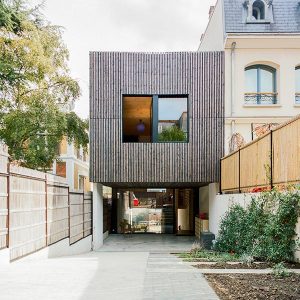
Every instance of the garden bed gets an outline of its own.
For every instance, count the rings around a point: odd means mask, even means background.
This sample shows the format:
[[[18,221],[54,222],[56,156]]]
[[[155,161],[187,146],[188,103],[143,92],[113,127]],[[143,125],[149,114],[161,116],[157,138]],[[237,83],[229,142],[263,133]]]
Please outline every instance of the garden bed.
[[[209,274],[204,275],[220,298],[222,300],[239,300],[260,299],[264,300],[268,299],[273,300],[293,300],[300,299],[300,275],[296,274],[292,274],[290,277],[278,278],[271,274]]]
[[[240,262],[235,263],[229,262],[218,262],[216,263],[199,264],[193,266],[200,269],[267,269],[272,268],[274,267],[274,263],[255,262],[251,264],[244,263]],[[300,264],[298,263],[293,264],[291,263],[286,263],[285,262],[284,267],[288,269],[300,269]]]

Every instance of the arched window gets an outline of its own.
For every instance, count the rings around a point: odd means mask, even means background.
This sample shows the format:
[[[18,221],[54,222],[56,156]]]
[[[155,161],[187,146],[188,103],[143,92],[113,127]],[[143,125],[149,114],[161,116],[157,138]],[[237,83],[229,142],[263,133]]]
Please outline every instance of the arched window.
[[[295,84],[295,102],[296,104],[300,104],[300,66],[299,66],[295,68],[295,74],[296,72],[295,77],[296,81]]]
[[[245,104],[277,104],[276,81],[276,69],[266,65],[253,65],[245,68],[245,86],[246,90],[245,97]]]
[[[252,10],[252,16],[257,20],[264,20],[265,18],[265,3],[261,0],[257,0],[253,3]]]

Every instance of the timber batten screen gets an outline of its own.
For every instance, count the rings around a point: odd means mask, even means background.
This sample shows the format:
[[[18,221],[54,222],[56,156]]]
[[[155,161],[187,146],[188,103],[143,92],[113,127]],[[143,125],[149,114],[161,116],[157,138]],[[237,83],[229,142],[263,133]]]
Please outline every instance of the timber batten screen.
[[[218,181],[219,172],[219,161],[223,153],[224,125],[224,58],[222,52],[133,53],[107,52],[90,52],[90,138],[91,164],[90,173],[92,182],[106,183],[111,186],[157,186],[161,184],[168,185],[185,186]],[[187,142],[147,142],[130,143],[123,141],[123,100],[125,96],[150,96],[152,95],[166,96],[175,95],[185,95],[188,99],[186,119],[188,131],[188,137]]]

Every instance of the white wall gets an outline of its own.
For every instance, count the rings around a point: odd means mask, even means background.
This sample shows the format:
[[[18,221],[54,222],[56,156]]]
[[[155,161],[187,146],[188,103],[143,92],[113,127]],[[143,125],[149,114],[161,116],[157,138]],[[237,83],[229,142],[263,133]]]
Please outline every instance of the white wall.
[[[296,226],[297,237],[300,239],[300,216],[298,219],[298,222]],[[297,250],[299,251],[296,251],[295,255],[296,259],[300,262],[300,249]]]
[[[103,187],[104,186],[99,183],[94,183],[93,186],[93,250],[96,250],[100,248],[103,244],[104,239],[103,232]]]
[[[87,253],[91,251],[92,247],[92,237],[91,235],[71,245],[69,243],[69,238],[66,238],[54,244],[49,246],[29,255],[22,258],[19,260],[26,261],[34,261],[44,259],[60,257],[66,256],[77,255]],[[5,252],[0,251],[0,267],[1,264],[6,262],[9,263],[9,256],[6,257],[6,261],[4,261],[5,256]],[[1,259],[2,255],[2,261]]]
[[[226,195],[210,195],[209,210],[209,230],[217,236],[219,231],[219,226],[222,218],[231,205],[235,204],[239,204],[243,207],[245,207],[250,203],[252,195],[250,194],[230,194]]]
[[[214,10],[213,14],[210,19],[198,50],[201,51],[223,51],[224,49],[224,38],[223,15],[223,7],[222,0],[218,0]]]

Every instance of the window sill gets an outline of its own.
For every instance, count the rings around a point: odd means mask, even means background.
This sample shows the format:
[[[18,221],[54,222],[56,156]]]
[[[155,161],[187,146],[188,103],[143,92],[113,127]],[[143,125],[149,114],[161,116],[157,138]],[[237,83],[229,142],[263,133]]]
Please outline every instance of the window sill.
[[[300,103],[298,104],[294,104],[294,107],[299,107],[300,109]]]
[[[280,104],[244,104],[243,107],[248,108],[256,108],[260,107],[261,108],[274,108],[272,107],[277,108],[282,107],[282,105]]]
[[[255,20],[250,19],[249,21],[249,18],[246,22],[246,24],[270,24],[271,22],[269,19]]]

